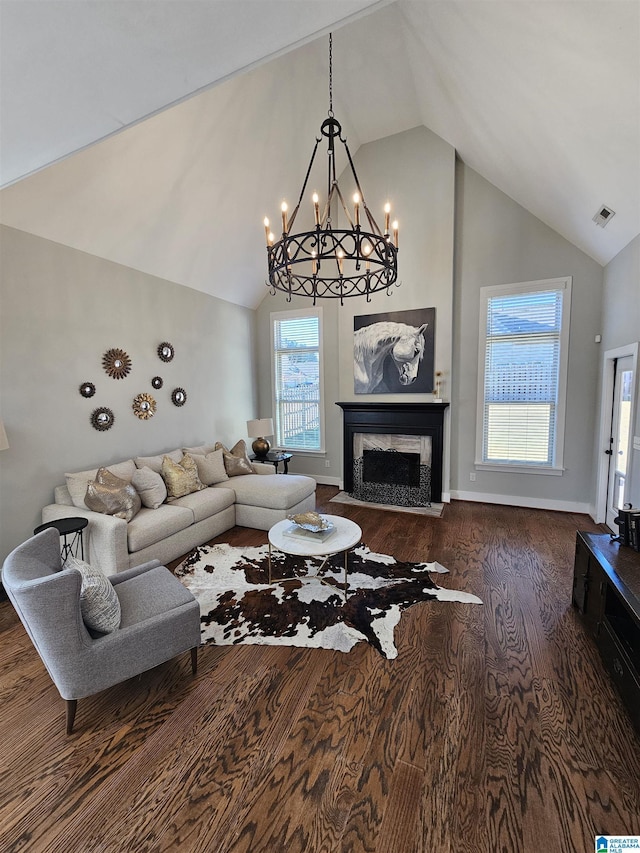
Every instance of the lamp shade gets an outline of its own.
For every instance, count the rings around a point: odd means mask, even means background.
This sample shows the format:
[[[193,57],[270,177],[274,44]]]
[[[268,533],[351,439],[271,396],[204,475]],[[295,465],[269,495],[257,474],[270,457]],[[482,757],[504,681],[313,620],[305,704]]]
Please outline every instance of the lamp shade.
[[[0,450],[5,450],[9,448],[9,444],[3,422],[4,421],[0,420]]]
[[[273,422],[272,418],[264,418],[262,419],[256,419],[247,421],[247,433],[249,437],[256,438],[268,436],[272,436],[274,432]]]

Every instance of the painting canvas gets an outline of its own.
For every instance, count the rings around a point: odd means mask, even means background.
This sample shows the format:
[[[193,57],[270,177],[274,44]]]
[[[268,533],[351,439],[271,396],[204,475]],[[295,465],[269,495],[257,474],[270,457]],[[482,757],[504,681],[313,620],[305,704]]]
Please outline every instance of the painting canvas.
[[[356,394],[427,393],[433,392],[434,376],[435,307],[358,316],[354,317],[354,385]]]

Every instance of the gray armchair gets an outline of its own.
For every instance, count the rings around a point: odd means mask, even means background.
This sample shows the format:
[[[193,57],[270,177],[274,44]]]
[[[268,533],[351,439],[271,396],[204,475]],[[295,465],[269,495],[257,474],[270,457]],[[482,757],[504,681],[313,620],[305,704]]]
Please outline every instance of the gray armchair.
[[[60,694],[66,701],[67,734],[72,732],[78,699],[89,696],[154,667],[190,648],[193,674],[197,669],[197,649],[200,643],[200,613],[197,601],[167,568],[153,561],[109,577],[120,601],[121,615],[120,628],[110,634],[97,635],[86,628],[81,615],[80,600],[81,576],[76,569],[62,569],[58,531],[48,529],[31,538],[17,548],[6,558],[2,572],[2,581],[6,591]]]

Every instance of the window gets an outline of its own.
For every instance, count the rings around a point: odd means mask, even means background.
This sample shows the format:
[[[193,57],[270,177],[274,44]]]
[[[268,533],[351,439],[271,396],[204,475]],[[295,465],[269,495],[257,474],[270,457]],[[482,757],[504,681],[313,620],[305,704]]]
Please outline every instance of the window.
[[[272,327],[273,381],[276,440],[278,446],[285,449],[316,452],[324,450],[322,382],[322,308],[276,313],[271,314]]]
[[[564,421],[570,310],[571,278],[481,288],[478,415],[476,465],[492,468],[556,474],[562,474]]]

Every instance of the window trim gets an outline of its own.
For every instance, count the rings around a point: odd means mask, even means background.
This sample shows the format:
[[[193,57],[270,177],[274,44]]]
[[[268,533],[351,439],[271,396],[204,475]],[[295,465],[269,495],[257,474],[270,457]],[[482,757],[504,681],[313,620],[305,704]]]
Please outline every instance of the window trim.
[[[480,287],[480,296],[476,430],[475,468],[488,471],[560,476],[564,473],[564,452],[571,307],[572,276],[502,285]],[[485,376],[488,300],[493,297],[545,291],[562,291],[562,323],[560,333],[560,346],[558,384],[558,399],[556,408],[555,444],[552,465],[528,465],[520,463],[498,462],[483,462],[483,448]]]
[[[320,446],[316,448],[300,448],[277,444],[278,449],[300,455],[318,455],[325,454],[325,408],[323,338],[324,338],[323,310],[321,306],[316,306],[308,308],[274,312],[270,312],[271,369],[271,385],[272,407],[275,423],[277,421],[276,376],[275,355],[276,351],[274,330],[275,322],[279,320],[290,319],[298,317],[310,317],[314,316],[318,318],[318,329],[319,335],[318,340],[319,376],[319,398]]]

